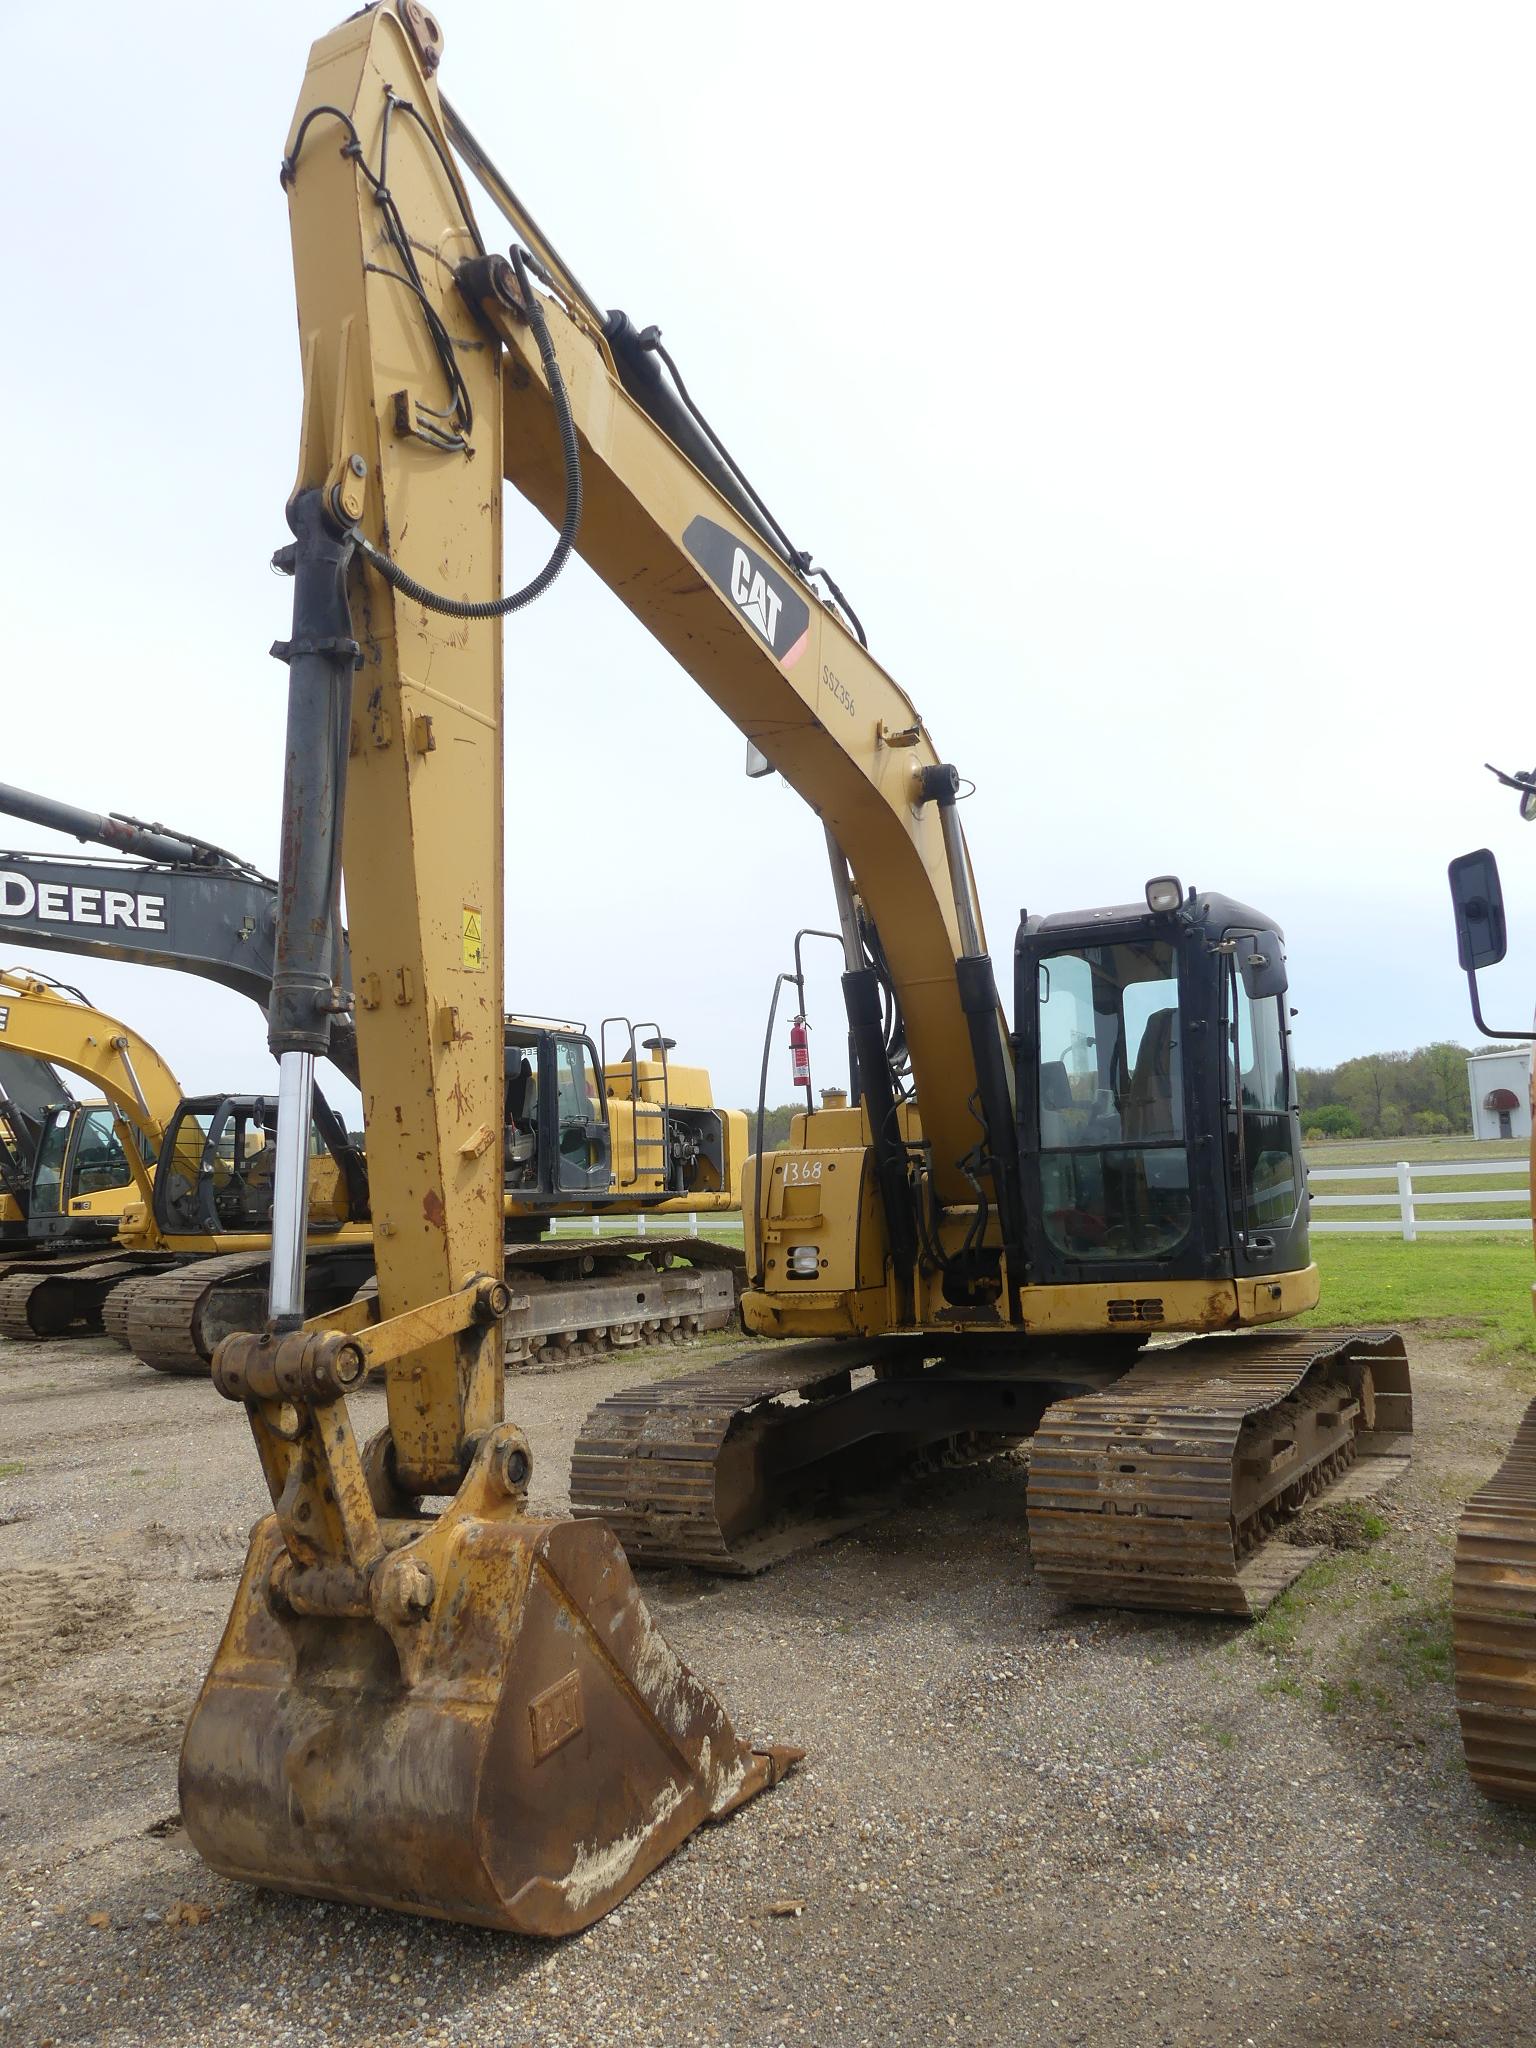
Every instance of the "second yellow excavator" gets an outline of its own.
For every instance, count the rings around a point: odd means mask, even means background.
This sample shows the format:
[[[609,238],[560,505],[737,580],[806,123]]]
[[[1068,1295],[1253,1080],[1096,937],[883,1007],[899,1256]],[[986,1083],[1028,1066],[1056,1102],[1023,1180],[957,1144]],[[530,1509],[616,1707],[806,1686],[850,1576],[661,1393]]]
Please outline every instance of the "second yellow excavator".
[[[28,1155],[24,1243],[14,1241],[0,1261],[0,1335],[55,1335],[79,1320],[82,1302],[98,1305],[114,1281],[131,1270],[130,1250],[152,1249],[155,1240],[145,1220],[152,1200],[154,1163],[181,1095],[174,1077],[155,1049],[123,1023],[88,1004],[76,991],[21,969],[0,970],[0,1045],[84,1078],[105,1100],[80,1102],[65,1094],[42,1113]]]
[[[191,1272],[205,1288],[214,1274],[265,1263],[267,1217],[259,1194],[272,1160],[262,1121],[244,1104],[211,1134],[199,1126],[161,1054],[139,1033],[90,1004],[77,990],[20,969],[0,972],[0,1046],[50,1062],[91,1082],[107,1100],[101,1103],[65,1101],[47,1112],[35,1144],[28,1187],[27,1250],[12,1247],[0,1261],[0,1336],[16,1339],[54,1336],[76,1327],[99,1330],[145,1286],[175,1287]],[[369,1232],[350,1216],[345,1170],[327,1151],[320,1134],[335,1121],[320,1102],[309,1148],[313,1222],[305,1282],[315,1308],[349,1299],[371,1270]],[[249,1305],[235,1292],[216,1311],[230,1328]]]
[[[676,1215],[738,1211],[747,1137],[744,1114],[714,1104],[707,1071],[679,1063],[659,1025],[609,1016],[595,1038],[580,1022],[517,1016],[506,1019],[505,1230],[518,1284],[506,1327],[508,1363],[542,1371],[604,1352],[722,1328],[733,1320],[743,1268],[740,1252],[707,1236],[676,1234]],[[0,851],[0,938],[48,950],[174,970],[228,987],[265,1005],[270,993],[277,885],[247,861],[201,838],[119,812],[106,815],[0,783],[0,812],[111,849],[115,858]],[[152,1225],[189,1258],[122,1281],[104,1302],[82,1289],[76,1304],[146,1363],[163,1372],[204,1373],[219,1334],[257,1322],[266,1282],[263,1236],[271,1198],[265,1175],[274,1102],[256,1095],[190,1098],[167,1128],[174,1168],[156,1177]],[[367,1219],[366,1164],[338,1119],[317,1101],[316,1175],[331,1174],[332,1190],[316,1197],[316,1217],[330,1227]],[[311,1305],[331,1300],[339,1247],[320,1245],[311,1260]],[[330,1057],[355,1080],[355,1047],[349,1015],[338,1013]],[[12,1335],[31,1328],[19,1294],[0,1323]],[[337,977],[344,1009],[351,1008],[351,978],[344,938]],[[629,1219],[630,1236],[602,1233],[603,1220]],[[69,1297],[56,1286],[38,1303],[60,1311]]]
[[[50,1062],[0,1044],[0,1274],[9,1269],[12,1258],[37,1252],[38,1240],[28,1228],[33,1202],[33,1180],[45,1134],[51,1134],[62,1115],[72,1120],[88,1106],[77,1103],[70,1089]],[[55,1143],[56,1165],[45,1192],[45,1205],[67,1219],[71,1199],[83,1193],[85,1183],[96,1179],[95,1145],[69,1144],[67,1132],[62,1152]],[[0,1036],[6,1033],[10,1020],[10,1004],[0,987]],[[130,1186],[126,1160],[117,1161],[116,1182]],[[116,1128],[110,1128],[110,1141],[116,1143]]]

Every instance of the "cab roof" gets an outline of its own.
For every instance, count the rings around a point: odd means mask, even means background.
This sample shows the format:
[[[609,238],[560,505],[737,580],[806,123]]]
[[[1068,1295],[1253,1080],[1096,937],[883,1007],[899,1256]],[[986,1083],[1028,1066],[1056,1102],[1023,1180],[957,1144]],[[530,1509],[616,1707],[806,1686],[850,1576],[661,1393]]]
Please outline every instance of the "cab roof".
[[[1230,929],[1274,929],[1283,940],[1283,931],[1262,911],[1217,891],[1189,891],[1178,912],[1152,913],[1143,900],[1133,903],[1040,915],[1021,914],[1018,944],[1042,938],[1064,938],[1108,927],[1138,924],[1150,931],[1171,930],[1180,923],[1219,935]]]

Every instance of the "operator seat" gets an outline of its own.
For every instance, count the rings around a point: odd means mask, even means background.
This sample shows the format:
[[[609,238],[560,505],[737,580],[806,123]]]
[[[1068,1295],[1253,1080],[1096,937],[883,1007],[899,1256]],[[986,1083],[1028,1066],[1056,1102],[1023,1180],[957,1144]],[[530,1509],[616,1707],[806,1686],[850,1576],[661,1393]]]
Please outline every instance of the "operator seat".
[[[1182,1130],[1181,1096],[1182,1078],[1177,1008],[1169,1007],[1152,1013],[1144,1030],[1126,1100],[1125,1131],[1128,1139],[1176,1138]]]
[[[1042,1061],[1040,1069],[1040,1103],[1041,1143],[1044,1148],[1070,1147],[1078,1138],[1078,1126],[1082,1120],[1077,1112],[1065,1061]]]

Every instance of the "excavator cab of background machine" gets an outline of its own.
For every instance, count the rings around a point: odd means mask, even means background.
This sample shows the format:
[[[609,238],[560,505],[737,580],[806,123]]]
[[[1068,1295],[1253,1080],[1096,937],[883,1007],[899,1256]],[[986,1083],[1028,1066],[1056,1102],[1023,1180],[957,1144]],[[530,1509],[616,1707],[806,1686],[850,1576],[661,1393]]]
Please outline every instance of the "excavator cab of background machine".
[[[547,1199],[559,1194],[608,1194],[613,1183],[612,1140],[595,1047],[583,1033],[507,1025],[504,1153],[508,1193],[536,1194]]]
[[[275,1151],[275,1106],[267,1097],[209,1096],[184,1099],[170,1123],[155,1180],[154,1209],[156,1222],[167,1235],[264,1234],[271,1228]],[[344,1170],[330,1152],[317,1118],[311,1124],[308,1147],[312,1226],[317,1231],[333,1229],[348,1219]]]
[[[38,1148],[31,1189],[28,1228],[31,1239],[42,1240],[59,1236],[113,1238],[123,1210],[136,1196],[116,1116],[108,1105],[62,1104],[49,1117]],[[147,1163],[153,1154],[147,1137],[139,1142]]]
[[[612,1177],[610,1135],[595,1049],[587,1038],[561,1035],[554,1040],[554,1050],[558,1117],[557,1164],[558,1184],[562,1190],[580,1191],[589,1190],[607,1191]]]

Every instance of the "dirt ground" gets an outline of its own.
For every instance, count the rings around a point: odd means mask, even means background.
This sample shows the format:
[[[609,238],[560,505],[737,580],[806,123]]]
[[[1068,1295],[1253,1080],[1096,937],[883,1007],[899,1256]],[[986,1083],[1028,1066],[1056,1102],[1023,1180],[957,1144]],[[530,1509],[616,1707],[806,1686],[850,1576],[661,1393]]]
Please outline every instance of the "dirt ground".
[[[556,2048],[991,2043],[1518,2043],[1536,2040],[1536,1819],[1485,1805],[1461,1767],[1449,1682],[1448,1579],[1458,1503],[1496,1463],[1527,1397],[1466,1343],[1414,1343],[1419,1445],[1412,1476],[1374,1508],[1317,1517],[1330,1553],[1259,1627],[1065,1609],[1031,1577],[1021,1460],[923,1481],[890,1519],[748,1583],[645,1575],[643,1587],[670,1639],[722,1696],[743,1733],[804,1744],[808,1762],[777,1791],[693,1840],[617,1912],[584,1935],[557,1946],[239,1888],[210,1875],[176,1826],[176,1759],[181,1725],[219,1635],[263,1490],[242,1416],[206,1384],[156,1379],[103,1339],[0,1348],[0,2038],[9,2044],[433,2043]],[[693,1365],[697,1356],[646,1354],[638,1361],[510,1384],[510,1405],[534,1444],[536,1507],[558,1508],[574,1430],[594,1400],[639,1376]],[[360,1435],[375,1426],[381,1395],[358,1401]]]

